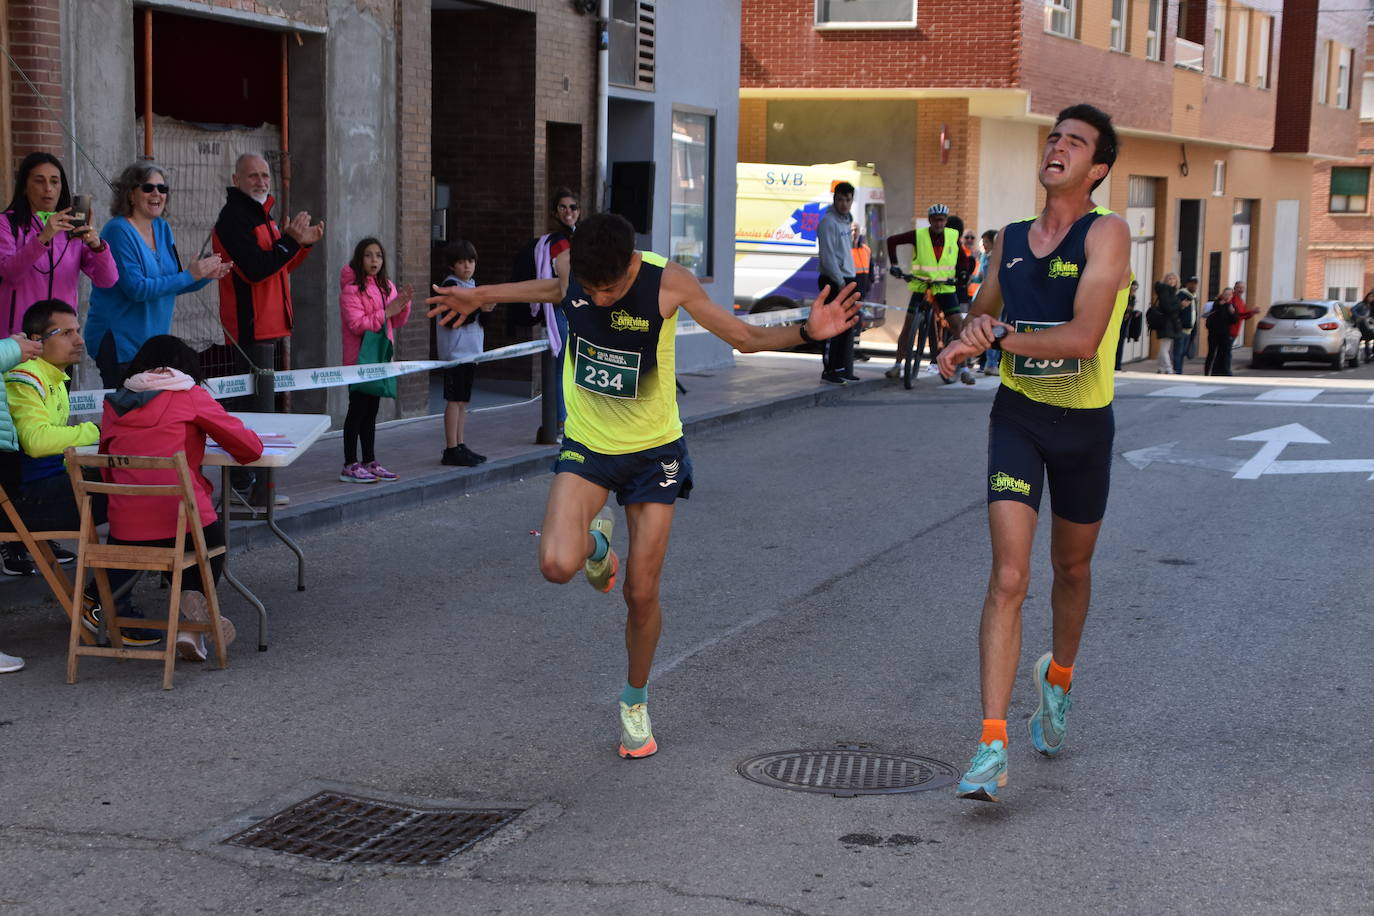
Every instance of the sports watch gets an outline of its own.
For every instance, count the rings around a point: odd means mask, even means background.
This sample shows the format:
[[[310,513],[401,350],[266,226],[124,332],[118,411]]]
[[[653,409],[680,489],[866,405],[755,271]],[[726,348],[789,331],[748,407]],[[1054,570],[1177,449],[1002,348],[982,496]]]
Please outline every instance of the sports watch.
[[[992,332],[993,343],[992,344],[992,349],[1002,350],[1002,342],[1008,332],[1008,326],[1000,324],[995,326]]]

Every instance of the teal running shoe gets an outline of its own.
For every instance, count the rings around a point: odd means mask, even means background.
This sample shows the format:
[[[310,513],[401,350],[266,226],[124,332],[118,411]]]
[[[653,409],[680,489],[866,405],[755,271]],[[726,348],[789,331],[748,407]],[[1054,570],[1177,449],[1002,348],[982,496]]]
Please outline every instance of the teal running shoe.
[[[620,701],[619,708],[621,727],[621,739],[618,751],[620,758],[637,759],[647,757],[656,753],[658,749],[652,730],[646,704],[641,703],[630,706]]]
[[[1072,706],[1071,696],[1060,687],[1050,685],[1047,679],[1047,673],[1052,657],[1052,653],[1045,653],[1037,662],[1034,668],[1034,674],[1040,697],[1039,707],[1028,722],[1029,735],[1035,749],[1045,756],[1054,756],[1062,751],[1066,734],[1066,717]]]
[[[990,744],[980,742],[978,749],[972,759],[968,770],[959,781],[955,797],[994,802],[999,801],[998,790],[1007,784],[1008,760],[1006,750],[1002,740],[995,740]]]

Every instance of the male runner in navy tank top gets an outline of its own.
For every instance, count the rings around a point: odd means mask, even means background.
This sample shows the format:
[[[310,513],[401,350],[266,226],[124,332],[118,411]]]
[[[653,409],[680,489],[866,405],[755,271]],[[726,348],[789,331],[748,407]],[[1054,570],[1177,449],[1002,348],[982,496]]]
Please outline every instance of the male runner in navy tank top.
[[[1044,208],[1035,219],[1010,224],[997,238],[988,263],[997,267],[984,280],[959,340],[940,354],[941,369],[948,371],[961,360],[993,347],[1002,349],[1001,380],[989,422],[988,496],[992,562],[980,627],[980,662],[983,726],[978,748],[956,791],[957,796],[994,802],[1007,780],[1006,721],[1021,648],[1021,609],[1029,585],[1031,552],[1042,490],[1047,480],[1053,517],[1051,530],[1053,649],[1039,658],[1033,670],[1040,706],[1028,724],[1032,745],[1049,757],[1063,750],[1072,675],[1090,599],[1092,558],[1107,500],[1114,427],[1112,411],[1114,353],[1130,284],[1128,226],[1122,218],[1093,204],[1090,192],[1104,180],[1116,158],[1117,138],[1108,115],[1089,105],[1075,105],[1060,112],[1045,144],[1038,177],[1047,194]]]
[[[610,546],[614,523],[603,510],[611,491],[624,508],[630,543],[623,594],[626,604],[627,679],[620,696],[620,756],[627,758],[647,757],[657,751],[647,710],[647,683],[661,628],[659,586],[676,499],[687,498],[692,487],[691,468],[678,415],[674,368],[677,310],[682,307],[697,323],[741,352],[784,348],[837,335],[857,323],[859,304],[852,282],[827,304],[824,291],[812,304],[809,318],[801,325],[763,328],[749,325],[712,301],[690,271],[658,255],[634,250],[634,229],[623,217],[602,212],[581,222],[568,250],[557,257],[555,278],[469,288],[435,287],[429,314],[449,322],[490,302],[560,302],[570,324],[562,383],[568,414],[539,544],[540,570],[547,580],[566,584],[581,569],[596,590],[608,592],[616,585],[620,560]]]

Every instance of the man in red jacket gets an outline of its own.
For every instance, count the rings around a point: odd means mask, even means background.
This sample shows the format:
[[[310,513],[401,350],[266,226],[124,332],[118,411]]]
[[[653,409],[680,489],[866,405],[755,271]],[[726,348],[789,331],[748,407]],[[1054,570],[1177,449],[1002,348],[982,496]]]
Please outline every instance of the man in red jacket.
[[[293,317],[289,276],[324,234],[323,222],[312,225],[309,212],[297,212],[282,231],[270,214],[276,200],[270,195],[271,172],[265,158],[248,152],[238,158],[226,202],[219,215],[213,233],[214,250],[234,267],[219,283],[220,317],[226,333],[226,345],[235,346],[242,371],[252,371],[247,359],[261,369],[274,370],[276,341],[291,335]],[[271,387],[260,385],[254,400],[254,409],[271,412]]]
[[[324,234],[323,222],[312,224],[309,213],[301,210],[281,230],[270,214],[276,200],[270,195],[271,171],[264,157],[248,152],[237,159],[227,198],[214,227],[213,246],[221,258],[232,263],[232,271],[219,281],[220,319],[226,334],[226,344],[234,348],[236,372],[275,371],[277,341],[291,335],[293,317],[289,276]],[[258,375],[253,394],[236,402],[236,409],[273,412],[273,391],[269,377]],[[236,492],[253,491],[246,498],[251,505],[264,505],[266,497],[251,471],[235,471],[233,485]]]

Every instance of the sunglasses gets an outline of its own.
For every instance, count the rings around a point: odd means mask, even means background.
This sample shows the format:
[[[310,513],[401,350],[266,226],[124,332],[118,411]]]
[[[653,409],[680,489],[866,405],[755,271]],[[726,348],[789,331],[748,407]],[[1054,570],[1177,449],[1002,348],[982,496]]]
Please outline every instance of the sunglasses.
[[[579,211],[581,207],[577,204],[558,204],[556,209],[560,210]]]
[[[963,240],[968,241],[974,241],[976,236],[971,235],[967,235],[963,237]]]
[[[166,195],[170,191],[168,184],[162,184],[144,183],[139,186],[140,190],[145,193],[152,193],[155,191],[160,194]]]
[[[72,328],[62,328],[54,328],[38,336],[36,340],[41,343],[58,336],[77,333],[78,329]]]

